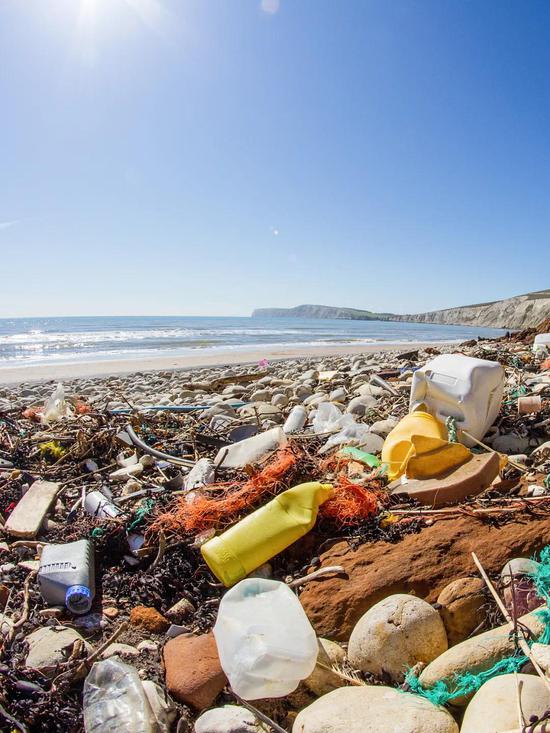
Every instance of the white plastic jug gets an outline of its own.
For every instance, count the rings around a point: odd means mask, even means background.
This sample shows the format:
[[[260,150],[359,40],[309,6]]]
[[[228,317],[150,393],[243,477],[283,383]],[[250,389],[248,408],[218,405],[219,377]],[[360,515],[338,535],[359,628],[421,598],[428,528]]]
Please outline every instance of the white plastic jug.
[[[444,423],[447,417],[452,416],[457,419],[457,428],[465,430],[478,440],[482,439],[498,414],[503,394],[505,378],[504,368],[497,362],[479,359],[457,354],[444,354],[436,357],[414,373],[410,401],[410,411],[425,410]],[[470,447],[474,443],[466,438],[461,438],[459,433],[460,441]]]
[[[545,355],[546,353],[550,353],[550,333],[543,333],[535,336],[533,347],[533,351],[538,354]]]
[[[246,700],[281,697],[295,691],[301,680],[307,678],[314,670],[318,653],[318,645],[315,633],[298,599],[286,584],[278,581],[259,578],[250,578],[241,581],[225,594],[220,604],[216,623],[213,630],[217,645],[221,665],[235,693]]]

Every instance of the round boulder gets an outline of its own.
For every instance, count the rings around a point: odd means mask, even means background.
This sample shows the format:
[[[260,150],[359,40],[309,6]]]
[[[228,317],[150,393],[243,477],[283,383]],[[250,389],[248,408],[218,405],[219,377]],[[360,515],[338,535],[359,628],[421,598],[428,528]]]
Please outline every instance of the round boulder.
[[[501,731],[518,730],[518,691],[521,702],[521,707],[524,719],[527,724],[531,716],[535,715],[540,716],[550,708],[550,692],[540,678],[534,675],[518,674],[516,679],[514,673],[495,677],[486,682],[476,693],[466,709],[460,733],[493,733]]]
[[[449,646],[452,646],[466,639],[480,624],[484,620],[483,607],[485,600],[484,590],[486,585],[481,578],[460,578],[446,585],[438,597],[437,602],[440,606],[439,612],[443,621],[447,634]]]
[[[349,642],[348,657],[352,666],[364,672],[379,676],[388,675],[393,681],[402,682],[407,670],[419,662],[429,663],[448,649],[448,643],[445,628],[439,613],[428,603],[414,596],[403,594],[396,594],[390,596],[371,607],[361,618],[353,630]]]
[[[391,730],[401,733],[458,733],[458,726],[450,714],[444,708],[438,707],[422,697],[381,686],[343,687],[323,696],[299,713],[292,728],[292,733],[387,733]]]
[[[339,666],[343,664],[345,660],[346,654],[343,648],[335,642],[322,638],[318,639],[319,652],[317,660],[317,664],[310,676],[304,680],[304,684],[316,695],[321,696],[336,689],[345,685],[345,681],[330,669],[334,666]]]

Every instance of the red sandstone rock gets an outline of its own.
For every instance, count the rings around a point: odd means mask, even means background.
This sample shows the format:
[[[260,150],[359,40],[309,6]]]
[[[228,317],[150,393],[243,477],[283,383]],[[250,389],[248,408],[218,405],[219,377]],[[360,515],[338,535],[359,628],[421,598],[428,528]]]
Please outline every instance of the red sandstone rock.
[[[179,636],[167,642],[163,652],[166,677],[166,686],[171,695],[177,700],[190,705],[199,710],[209,707],[227,683],[227,679],[221,667],[216,644],[213,633],[191,637]]]
[[[448,583],[460,577],[478,575],[470,553],[474,550],[487,571],[497,574],[509,558],[519,556],[528,557],[550,542],[550,518],[515,515],[515,519],[500,527],[492,526],[478,519],[458,514],[451,519],[437,521],[417,534],[408,535],[396,544],[379,542],[365,544],[355,550],[350,549],[346,542],[339,542],[321,556],[322,565],[342,565],[348,577],[338,576],[325,577],[308,583],[300,597],[303,606],[318,635],[347,642],[353,628],[361,616],[376,603],[389,595],[397,593],[412,593],[430,602],[435,602],[439,594]]]

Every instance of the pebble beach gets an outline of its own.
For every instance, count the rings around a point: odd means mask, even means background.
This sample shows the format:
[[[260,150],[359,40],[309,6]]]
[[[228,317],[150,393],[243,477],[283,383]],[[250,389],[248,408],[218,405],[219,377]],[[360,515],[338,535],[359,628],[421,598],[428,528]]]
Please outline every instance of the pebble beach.
[[[376,732],[387,715],[398,716],[407,732],[413,715],[419,732],[475,733],[450,691],[449,702],[437,707],[428,697],[432,684],[469,670],[458,650],[469,642],[474,666],[491,667],[497,652],[482,640],[505,621],[470,556],[473,547],[501,594],[500,574],[508,559],[532,557],[550,542],[550,441],[550,377],[532,351],[533,332],[506,338],[455,343],[389,345],[385,348],[318,350],[289,355],[276,351],[250,354],[246,362],[210,365],[134,363],[117,373],[111,362],[100,367],[108,373],[43,370],[16,383],[0,379],[0,613],[3,626],[0,667],[4,709],[21,731],[103,731],[107,690],[100,687],[102,676],[123,673],[133,682],[120,693],[154,718],[146,733],[266,733],[362,733],[365,718]],[[242,700],[226,659],[222,666],[213,632],[227,590],[206,564],[200,547],[285,490],[314,480],[337,486],[336,495],[321,506],[314,528],[250,575],[291,589],[303,622],[319,640],[313,672],[282,696]],[[379,460],[387,436],[407,414],[415,370],[444,353],[484,359],[505,368],[505,392],[496,421],[475,451],[466,485],[453,473],[430,494],[427,505],[388,479]],[[44,547],[83,541],[92,542],[95,559],[95,595],[88,612],[79,615],[45,598],[36,580]],[[226,461],[227,452],[272,433],[279,437],[269,452]],[[542,601],[532,590],[515,601],[527,615]],[[540,399],[537,410],[518,413],[519,398]],[[285,433],[290,413],[300,408],[305,422]],[[109,515],[97,515],[97,495],[111,507]],[[356,458],[338,458],[340,449],[356,445]],[[381,645],[371,629],[382,622],[386,631]],[[529,617],[525,622],[536,636],[543,630]],[[440,501],[441,491],[455,491],[451,502]],[[402,619],[396,626],[386,625],[393,614]],[[416,676],[405,679],[405,670],[415,667]],[[326,427],[325,412],[338,422]]]

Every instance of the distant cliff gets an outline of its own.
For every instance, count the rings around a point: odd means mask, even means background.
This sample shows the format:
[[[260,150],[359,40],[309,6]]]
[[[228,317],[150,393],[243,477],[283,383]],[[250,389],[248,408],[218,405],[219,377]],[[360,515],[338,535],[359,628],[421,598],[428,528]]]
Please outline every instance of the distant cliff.
[[[447,309],[418,314],[396,316],[395,320],[414,322],[467,325],[485,327],[516,329],[535,327],[542,321],[550,316],[550,289],[531,293],[499,301]]]
[[[348,308],[342,308],[318,305],[303,305],[292,308],[263,308],[254,310],[252,317],[283,317],[362,320],[385,320],[485,327],[516,329],[534,327],[550,316],[550,289],[492,302],[458,307],[418,314],[400,315]]]
[[[387,320],[395,318],[392,314],[386,313],[377,313],[369,311],[350,308],[344,308],[307,304],[289,308],[261,308],[253,311],[252,317],[274,317],[335,319],[358,320]]]

